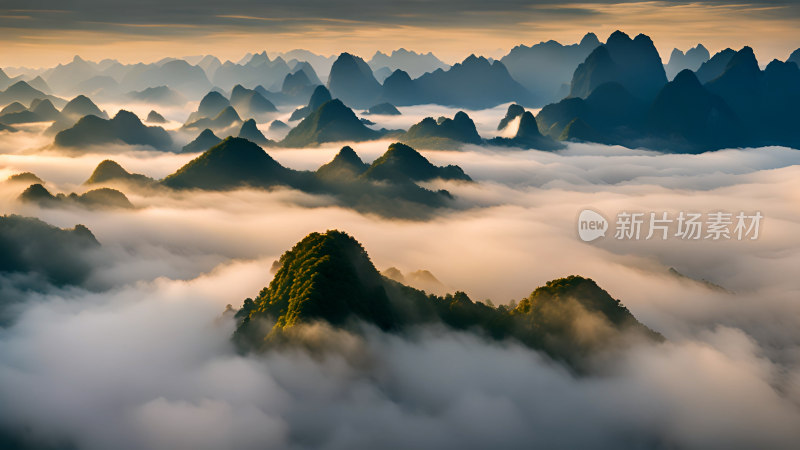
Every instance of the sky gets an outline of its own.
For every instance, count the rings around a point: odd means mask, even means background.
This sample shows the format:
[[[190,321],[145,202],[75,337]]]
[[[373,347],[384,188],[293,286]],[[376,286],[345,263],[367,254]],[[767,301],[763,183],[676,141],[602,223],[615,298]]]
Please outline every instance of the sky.
[[[112,0],[86,0],[65,2],[58,0],[4,0],[0,5],[0,66],[46,67],[71,60],[75,53],[92,60],[115,58],[123,62],[154,61],[167,56],[213,54],[223,59],[239,60],[245,53],[266,50],[271,53],[303,48],[326,55],[349,51],[368,58],[376,51],[389,51],[401,47],[424,52],[431,51],[450,64],[474,53],[500,58],[514,46],[553,39],[565,43],[575,43],[588,31],[594,32],[603,40],[617,28],[633,35],[644,33],[652,37],[665,61],[673,48],[687,49],[702,42],[712,53],[727,47],[753,46],[762,65],[775,58],[785,60],[800,44],[800,1],[774,0],[747,3],[713,0],[701,2],[669,1],[594,1],[572,2],[505,0],[414,0],[410,1],[368,0],[255,1],[251,0],[141,0],[136,2]]]

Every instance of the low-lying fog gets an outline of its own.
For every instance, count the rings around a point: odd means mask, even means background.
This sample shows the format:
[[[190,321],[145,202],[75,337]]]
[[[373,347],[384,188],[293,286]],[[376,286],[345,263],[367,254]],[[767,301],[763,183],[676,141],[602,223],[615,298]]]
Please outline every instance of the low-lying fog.
[[[80,448],[410,448],[530,448],[533,442],[545,448],[795,448],[800,439],[800,277],[800,151],[786,148],[733,149],[700,155],[674,155],[589,144],[572,144],[557,153],[468,147],[461,151],[423,151],[434,164],[459,164],[477,183],[433,183],[454,193],[458,207],[427,221],[390,220],[335,206],[333,200],[289,190],[179,193],[125,191],[137,210],[40,209],[14,200],[26,186],[0,183],[1,212],[33,216],[63,228],[83,223],[92,230],[108,254],[85,288],[70,288],[1,293],[30,298],[13,325],[0,330],[0,405],[0,430],[24,431],[31,440],[48,445],[73,444]],[[273,352],[260,356],[237,357],[229,342],[233,325],[219,319],[227,303],[238,306],[270,282],[270,264],[310,231],[346,230],[363,244],[379,271],[393,266],[405,273],[427,269],[449,290],[464,290],[475,300],[491,299],[496,304],[520,299],[548,280],[575,273],[592,278],[643,322],[669,339],[665,344],[642,344],[602,362],[601,375],[577,378],[529,349],[438,329],[422,329],[410,339],[374,332],[363,338],[315,326],[310,331],[342,343],[342,350],[317,359],[300,352]],[[53,192],[83,192],[82,183],[102,159],[113,159],[130,171],[161,179],[194,157],[126,148],[98,148],[83,156],[66,156],[56,150],[36,151],[50,142],[24,131],[0,137],[0,179],[25,170],[35,172]],[[758,240],[615,240],[613,225],[620,212],[759,212],[764,216]],[[343,143],[314,149],[267,151],[286,167],[312,170],[331,159]],[[587,244],[577,237],[577,214],[588,207],[605,215],[612,227],[606,237]],[[490,137],[505,108],[470,113],[484,137]],[[377,125],[404,128],[424,115],[441,116],[443,107],[429,113],[423,108]],[[388,141],[350,144],[367,163],[386,151]],[[706,280],[725,289],[669,274],[670,267],[695,280]],[[347,357],[351,351],[366,356],[367,366]]]

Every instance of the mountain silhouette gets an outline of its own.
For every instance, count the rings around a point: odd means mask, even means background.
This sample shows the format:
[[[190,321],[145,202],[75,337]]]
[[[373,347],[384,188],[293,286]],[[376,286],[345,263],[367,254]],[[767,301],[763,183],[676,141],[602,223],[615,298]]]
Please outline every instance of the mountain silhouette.
[[[55,137],[55,144],[61,147],[70,147],[75,148],[84,146],[117,143],[122,143],[130,145],[147,145],[159,150],[169,150],[172,146],[172,140],[170,136],[163,128],[155,126],[148,127],[143,124],[135,114],[121,109],[113,119],[108,120],[92,115],[84,116],[72,127],[58,133]]]
[[[164,106],[184,106],[187,102],[187,98],[167,86],[158,86],[156,87],[151,87],[138,91],[132,91],[127,93],[127,97],[135,101]]]
[[[89,276],[93,265],[90,253],[101,246],[89,229],[82,225],[77,225],[72,229],[63,229],[55,227],[35,218],[12,215],[1,215],[0,220],[0,246],[3,250],[3,258],[0,258],[0,273],[14,273],[36,275],[57,286],[82,284]],[[6,315],[0,310],[0,317]]]
[[[66,64],[59,64],[55,67],[44,72],[43,75],[49,86],[59,92],[74,92],[77,86],[84,81],[98,75],[94,67],[79,56],[75,55],[73,60]]]
[[[708,51],[701,43],[690,49],[685,53],[678,49],[673,49],[668,63],[665,67],[667,78],[671,80],[680,72],[685,69],[696,71],[701,67],[701,65],[710,59],[710,55]]]
[[[340,99],[346,104],[358,108],[366,108],[375,104],[380,96],[382,88],[374,76],[371,69],[363,59],[348,53],[341,53],[333,65],[328,80],[328,88],[332,97]]]
[[[0,116],[27,111],[29,109],[21,103],[15,101],[5,106],[0,112]]]
[[[518,147],[525,149],[554,150],[564,147],[552,139],[544,136],[540,132],[536,120],[532,113],[528,111],[524,111],[520,116],[519,126],[514,137],[508,138],[499,137],[486,141],[491,145]]]
[[[147,119],[146,117],[146,122],[152,123],[163,124],[167,122],[165,118],[160,114],[154,110],[151,110],[148,114]]]
[[[325,103],[333,99],[329,91],[324,85],[319,85],[314,90],[310,98],[307,106],[299,108],[293,112],[289,120],[290,121],[300,120],[305,118]]]
[[[457,166],[435,167],[415,151],[400,144],[396,144],[370,166],[366,165],[350,147],[343,148],[332,161],[319,168],[316,172],[291,170],[281,166],[257,145],[243,138],[227,138],[160,182],[165,186],[178,189],[229,190],[243,187],[264,188],[283,186],[314,194],[321,194],[343,206],[363,212],[394,218],[419,219],[432,217],[437,208],[453,207],[453,196],[445,190],[433,191],[417,185],[415,181],[425,181],[436,178],[469,181],[469,177]]]
[[[705,84],[709,91],[718,95],[745,121],[756,120],[761,112],[759,107],[760,95],[760,87],[763,75],[760,69],[752,48],[745,47],[733,55],[722,74]]]
[[[10,86],[4,91],[0,92],[0,104],[9,104],[14,102],[18,102],[22,104],[28,104],[37,99],[48,99],[55,105],[62,107],[67,103],[62,99],[44,93],[32,87],[24,81],[18,81]]]
[[[793,52],[792,53],[789,57],[786,62],[793,62],[798,65],[799,68],[800,66],[800,48],[799,48]]]
[[[166,177],[162,182],[166,186],[178,189],[191,188],[209,190],[223,190],[246,186],[257,187],[266,187],[290,184],[292,171],[283,167],[256,144],[245,139],[240,138],[228,137],[182,167],[176,172]]]
[[[412,105],[424,103],[423,94],[407,72],[397,69],[389,76],[384,80],[382,94],[382,99],[395,105]]]
[[[268,128],[270,132],[282,132],[290,129],[289,125],[288,125],[284,122],[280,120],[274,120],[270,123],[269,128]]]
[[[762,72],[751,47],[744,47],[730,58],[722,74],[704,85],[709,91],[721,97],[731,108],[742,123],[750,139],[736,142],[739,146],[746,145],[780,145],[794,147],[800,146],[800,129],[796,126],[797,118],[800,114],[800,70],[795,63],[773,60]]]
[[[93,115],[103,119],[108,119],[108,114],[98,108],[93,101],[84,95],[78,95],[67,103],[61,111],[62,114],[75,120],[88,115]]]
[[[672,146],[685,145],[684,151],[695,152],[732,146],[743,141],[742,131],[743,127],[736,115],[726,103],[718,96],[713,94],[701,85],[693,71],[686,69],[678,74],[673,81],[667,84],[659,94],[650,109],[647,118],[649,128],[656,134],[670,139]]]
[[[302,70],[298,70],[294,72],[287,74],[284,80],[281,88],[281,92],[290,96],[294,96],[307,95],[312,92],[315,86],[309,79],[305,72]]]
[[[0,68],[0,90],[4,90],[13,83],[11,78]]]
[[[432,72],[438,69],[448,69],[449,65],[438,59],[433,53],[421,54],[401,48],[393,51],[388,55],[380,51],[376,52],[368,64],[373,71],[383,68],[389,69],[389,73],[395,70],[402,68],[415,78],[420,76],[427,72]]]
[[[428,117],[416,124],[411,126],[408,131],[400,136],[403,141],[411,143],[413,145],[423,145],[432,148],[458,148],[463,144],[480,144],[482,140],[477,131],[474,123],[468,115],[461,110],[454,115],[453,119],[441,117],[438,120]]]
[[[167,86],[191,98],[195,98],[210,88],[211,84],[202,68],[191,65],[183,60],[177,59],[161,64],[140,65],[130,70],[124,75],[120,84],[127,91],[139,91],[150,87]]]
[[[217,91],[210,91],[200,101],[197,111],[191,113],[186,123],[191,123],[204,118],[211,118],[215,117],[227,107],[231,106],[230,101]]]
[[[563,129],[558,139],[562,141],[585,142],[602,142],[609,138],[602,135],[590,125],[585,122],[583,118],[577,117],[568,122],[567,124]]]
[[[31,104],[31,108],[26,108],[17,101],[9,105],[0,112],[0,122],[7,125],[54,121],[62,119],[62,115],[53,105],[49,99],[36,99]]]
[[[642,121],[647,109],[647,103],[632,95],[627,89],[617,82],[609,82],[596,87],[586,99],[574,97],[564,99],[558,103],[545,106],[536,117],[540,130],[553,139],[560,139],[566,127],[576,119],[581,119],[573,125],[571,132],[567,134],[571,139],[604,143],[621,143],[636,137],[642,128]],[[587,131],[591,131],[592,140],[588,138]],[[575,133],[580,131],[580,137]],[[598,51],[604,47],[598,47]]]
[[[395,72],[385,81],[382,97],[393,104],[403,106],[424,103],[433,103],[448,106],[477,109],[492,107],[510,101],[529,105],[533,100],[530,92],[512,78],[505,66],[499,61],[489,62],[486,58],[471,55],[462,62],[454,65],[446,71],[441,69],[423,75],[409,84],[402,72]]]
[[[36,77],[27,82],[32,87],[40,91],[47,93],[51,93],[53,91],[43,78],[38,74]]]
[[[570,96],[575,97],[587,98],[595,88],[603,84],[611,82],[619,83],[635,96],[646,101],[651,101],[667,81],[666,74],[659,55],[652,41],[648,36],[641,34],[632,39],[626,34],[620,31],[615,31],[610,36],[605,44],[598,47],[576,69],[571,83]]]
[[[365,178],[401,182],[409,180],[416,181],[426,181],[438,178],[448,180],[472,181],[459,166],[450,165],[443,167],[434,166],[427,159],[414,149],[402,143],[394,143],[389,146],[387,152],[373,162],[363,175]]]
[[[332,179],[342,179],[349,178],[353,179],[364,173],[370,166],[364,163],[351,147],[345,145],[337,154],[333,160],[320,167],[316,172],[317,176]]]
[[[49,99],[36,99],[31,103],[30,110],[39,117],[47,121],[58,120],[62,117],[62,113],[57,110],[53,104]]]
[[[286,147],[300,147],[313,146],[323,143],[341,141],[364,141],[378,138],[381,134],[364,126],[353,111],[342,103],[339,99],[334,99],[325,103],[298,124],[295,128],[291,130],[280,144]]]
[[[240,63],[226,62],[216,69],[213,76],[213,84],[224,89],[230,89],[237,84],[250,86],[265,85],[269,90],[278,91],[284,79],[292,70],[283,58],[277,57],[271,61],[266,52],[262,53],[250,56],[247,60]]]
[[[717,53],[707,61],[702,64],[699,69],[696,70],[696,74],[699,81],[704,84],[722,75],[730,61],[736,53],[736,51],[732,49],[728,48]]]
[[[213,118],[202,118],[190,123],[184,125],[184,128],[191,129],[191,128],[200,129],[210,128],[216,130],[221,130],[238,125],[243,122],[233,106],[227,106]]]
[[[252,116],[259,117],[263,115],[277,112],[276,106],[258,92],[254,90],[244,88],[244,87],[238,84],[233,89],[231,94],[230,103],[240,112],[246,116]]]
[[[246,139],[259,145],[267,145],[273,143],[264,136],[258,128],[254,119],[249,119],[244,122],[238,134],[238,137]]]
[[[97,166],[90,176],[84,183],[85,185],[99,184],[111,182],[117,182],[132,183],[141,185],[145,185],[153,183],[153,179],[144,175],[128,172],[116,162],[112,160],[104,160]]]
[[[510,122],[516,118],[522,115],[525,111],[524,107],[520,105],[516,104],[511,104],[508,108],[505,116],[501,120],[498,125],[497,130],[499,131],[507,127]]]
[[[186,153],[203,152],[216,145],[223,140],[217,137],[211,129],[206,128],[191,142],[186,145],[182,148],[182,153]]]
[[[529,47],[522,45],[514,47],[509,53],[500,60],[507,68],[511,76],[532,93],[532,106],[540,106],[560,100],[568,94],[570,81],[576,69],[600,43],[595,33],[587,33],[578,44],[568,45],[563,45],[553,40],[539,43]]]
[[[401,113],[395,106],[390,103],[385,102],[375,105],[374,105],[367,110],[367,114],[372,115],[401,115]]]
[[[309,82],[311,86],[315,86],[323,84],[319,78],[316,71],[312,65],[308,61],[302,60],[298,60],[292,69],[292,73],[296,73],[302,71],[305,75]]]
[[[32,184],[44,184],[44,181],[32,172],[23,172],[12,175],[7,178],[6,183],[23,183],[27,186],[30,186]]]
[[[123,193],[114,189],[106,188],[94,189],[81,194],[72,193],[68,195],[62,194],[52,195],[45,187],[40,184],[33,184],[26,189],[18,198],[19,202],[29,203],[33,203],[43,207],[53,208],[71,206],[78,206],[93,209],[124,208],[129,209],[134,207]]]

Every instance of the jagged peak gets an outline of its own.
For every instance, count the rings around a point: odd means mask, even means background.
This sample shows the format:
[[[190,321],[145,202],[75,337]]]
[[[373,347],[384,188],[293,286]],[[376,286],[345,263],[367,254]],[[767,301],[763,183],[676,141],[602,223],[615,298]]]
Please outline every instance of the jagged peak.
[[[596,34],[592,32],[589,32],[584,35],[579,44],[580,46],[593,45],[598,45],[601,43],[600,42]]]
[[[628,34],[620,30],[615,30],[609,37],[606,42],[606,45],[610,45],[614,43],[628,42],[632,41]]]

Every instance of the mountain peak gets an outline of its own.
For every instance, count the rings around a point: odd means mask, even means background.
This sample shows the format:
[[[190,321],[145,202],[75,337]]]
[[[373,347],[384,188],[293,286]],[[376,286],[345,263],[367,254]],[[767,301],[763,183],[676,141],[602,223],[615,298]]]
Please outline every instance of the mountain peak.
[[[78,95],[67,103],[62,110],[62,113],[69,116],[80,117],[87,115],[95,115],[102,118],[106,118],[107,117],[92,100],[84,95]]]
[[[245,186],[265,187],[282,183],[288,171],[267,154],[261,147],[246,139],[235,137],[228,137],[208,150],[163,180],[163,184],[172,188],[227,189]]]
[[[331,94],[327,87],[323,85],[318,85],[313,92],[309,100],[308,106],[312,112],[328,101],[332,100]]]
[[[606,42],[606,45],[612,45],[620,43],[626,43],[631,41],[629,35],[625,33],[620,30],[615,30],[609,37]]]
[[[520,104],[512,103],[508,108],[506,114],[503,118],[498,125],[497,129],[498,131],[504,129],[510,122],[524,113],[525,109]]]
[[[342,53],[332,65],[328,80],[328,87],[332,96],[338,98],[355,107],[366,108],[375,103],[381,93],[381,86],[375,78],[371,68],[364,60],[349,53]]]
[[[255,120],[251,118],[244,122],[239,132],[238,137],[247,139],[255,143],[260,145],[264,145],[269,143],[269,141],[258,128]]]
[[[542,138],[535,118],[530,111],[524,111],[521,116],[518,130],[514,138],[520,140],[538,139]]]
[[[357,176],[366,171],[368,167],[355,152],[350,146],[344,146],[337,154],[332,161],[320,167],[317,171],[317,175],[332,178],[353,177]]]
[[[589,32],[585,35],[584,35],[579,44],[579,46],[584,47],[590,47],[588,46],[595,47],[601,44],[596,34],[592,32]]]
[[[282,146],[299,147],[310,145],[317,145],[324,142],[347,141],[362,141],[376,138],[381,134],[366,127],[358,118],[353,111],[338,99],[332,99],[322,105],[301,121],[295,128],[290,131],[282,142]]]
[[[684,69],[676,75],[673,81],[674,84],[683,86],[692,87],[701,87],[701,84],[698,79],[695,73],[688,69]]]
[[[471,181],[470,177],[464,173],[460,167],[454,166],[438,167],[432,164],[421,154],[410,146],[399,142],[391,144],[383,155],[374,161],[364,175],[369,178],[376,180],[386,180],[396,182],[402,182],[407,180],[420,181],[425,181],[437,178],[455,180]]]
[[[123,177],[127,177],[130,173],[126,171],[123,167],[116,162],[108,159],[101,162],[95,169],[86,183],[94,183],[110,179]]]
[[[222,140],[214,134],[212,130],[206,127],[194,140],[186,145],[182,149],[182,153],[189,153],[202,152],[207,150],[215,145],[219,144]]]
[[[270,284],[264,288],[255,300],[251,311],[245,311],[247,315],[237,330],[237,337],[244,338],[257,333],[258,324],[250,320],[261,316],[272,316],[276,320],[271,334],[287,331],[298,324],[322,320],[334,325],[344,326],[352,319],[360,319],[384,329],[394,328],[396,324],[391,305],[383,284],[383,278],[374,266],[361,244],[348,234],[337,230],[329,230],[324,233],[315,232],[308,235],[280,257],[279,262],[280,266]]]
[[[154,181],[150,178],[140,174],[131,173],[126,170],[116,162],[112,160],[104,160],[97,166],[89,178],[83,184],[97,184],[112,181],[122,181],[140,183],[150,183]]]

